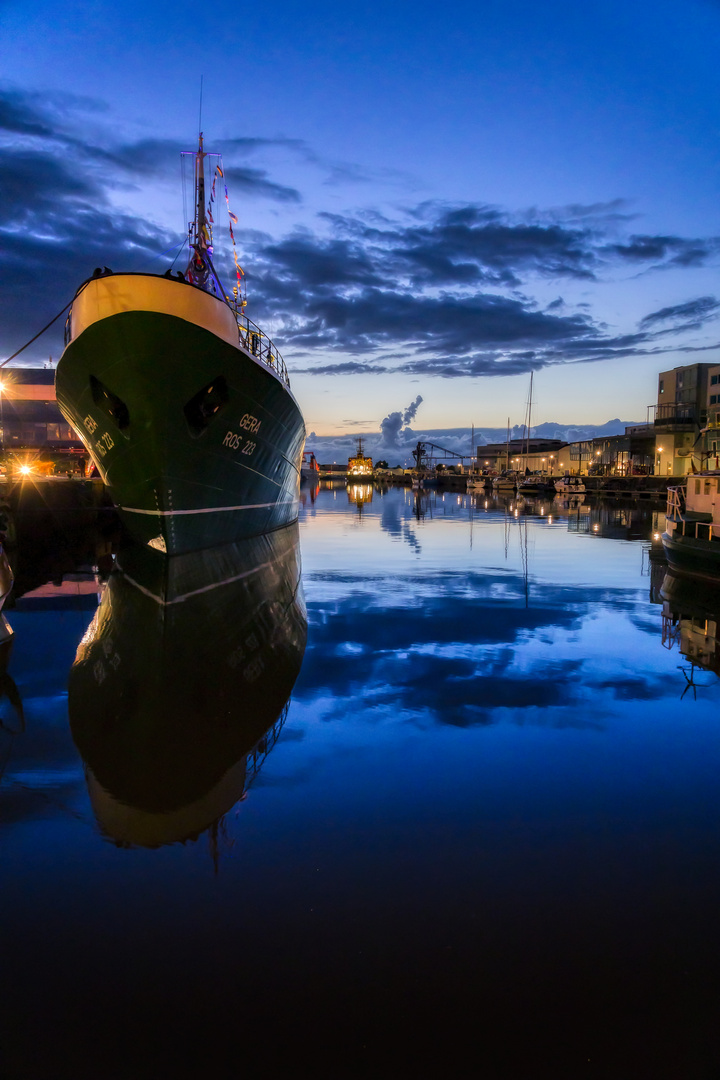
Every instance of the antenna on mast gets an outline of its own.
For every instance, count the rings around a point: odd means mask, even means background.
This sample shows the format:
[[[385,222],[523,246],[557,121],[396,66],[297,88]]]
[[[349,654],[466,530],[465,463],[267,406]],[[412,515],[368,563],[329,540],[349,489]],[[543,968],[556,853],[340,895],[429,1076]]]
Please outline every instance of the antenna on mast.
[[[199,114],[198,131],[202,131],[202,109],[203,87],[203,79],[204,77],[201,73],[200,82],[200,91],[199,110]]]

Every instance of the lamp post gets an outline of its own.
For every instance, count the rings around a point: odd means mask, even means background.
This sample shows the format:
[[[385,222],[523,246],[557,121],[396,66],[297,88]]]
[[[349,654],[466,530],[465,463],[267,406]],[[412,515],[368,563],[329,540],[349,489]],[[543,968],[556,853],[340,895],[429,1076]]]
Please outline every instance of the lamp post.
[[[663,452],[663,447],[657,447],[658,461],[658,474],[662,476],[662,463],[661,456]]]

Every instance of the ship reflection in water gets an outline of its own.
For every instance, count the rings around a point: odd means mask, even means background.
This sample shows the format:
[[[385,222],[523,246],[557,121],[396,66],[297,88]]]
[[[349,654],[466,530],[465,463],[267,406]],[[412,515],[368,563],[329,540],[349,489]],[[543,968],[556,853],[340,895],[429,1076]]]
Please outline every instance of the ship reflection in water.
[[[200,553],[169,557],[147,548],[130,548],[120,554],[94,618],[79,646],[69,679],[69,710],[72,735],[83,758],[91,804],[102,831],[119,844],[151,847],[194,838],[215,824],[241,798],[277,738],[285,718],[286,704],[302,664],[308,623],[301,588],[297,525]]]
[[[720,643],[718,639],[718,628],[720,624],[720,580],[715,584],[698,580],[668,571],[665,575],[660,588],[660,598],[662,602],[662,643],[670,650],[676,648],[691,663],[688,670],[683,669],[687,682],[683,695],[691,687],[695,688],[694,677],[696,668],[713,673],[720,677]]]
[[[351,506],[356,506],[360,515],[364,504],[372,502],[373,494],[373,483],[348,482],[347,490],[348,502]]]

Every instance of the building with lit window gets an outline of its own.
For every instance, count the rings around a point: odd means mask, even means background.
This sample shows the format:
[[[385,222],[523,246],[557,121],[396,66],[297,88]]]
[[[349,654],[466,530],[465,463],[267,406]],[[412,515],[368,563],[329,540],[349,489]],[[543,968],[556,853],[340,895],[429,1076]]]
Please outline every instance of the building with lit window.
[[[89,464],[87,452],[80,439],[61,414],[55,397],[55,371],[51,368],[4,368],[0,372],[0,448],[3,464],[10,469],[15,465],[31,463],[38,471],[46,473],[70,472],[85,475]]]
[[[717,405],[718,383],[711,383],[713,373],[717,376],[720,366],[708,363],[700,363],[672,369],[659,374],[657,404],[649,407],[655,434],[655,473],[666,476],[681,476],[703,467],[707,458],[707,432],[709,402],[714,390]]]
[[[706,467],[720,469],[720,364],[709,367],[708,375],[707,400],[707,416],[704,446]]]

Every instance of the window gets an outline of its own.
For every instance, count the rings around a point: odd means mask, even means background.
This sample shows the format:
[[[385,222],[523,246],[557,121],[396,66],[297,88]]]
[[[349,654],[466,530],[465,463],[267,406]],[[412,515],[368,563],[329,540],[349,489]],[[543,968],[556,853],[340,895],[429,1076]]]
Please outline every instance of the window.
[[[710,396],[710,405],[714,405],[718,403],[718,395],[716,394]]]
[[[719,376],[718,375],[715,375],[711,376],[711,385],[717,385]]]

